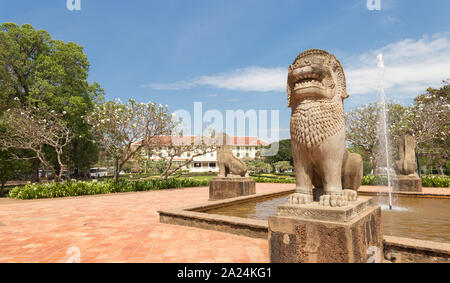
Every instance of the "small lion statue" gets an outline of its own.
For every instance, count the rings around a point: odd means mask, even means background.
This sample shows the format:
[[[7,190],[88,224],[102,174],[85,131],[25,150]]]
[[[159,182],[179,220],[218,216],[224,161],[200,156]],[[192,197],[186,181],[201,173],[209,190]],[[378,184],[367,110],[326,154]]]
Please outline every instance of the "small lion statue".
[[[219,143],[217,147],[217,157],[219,169],[219,177],[227,177],[230,173],[237,176],[246,177],[247,175],[247,169],[246,164],[239,159],[234,156],[232,151],[231,140],[226,134],[223,133],[218,135],[219,139]]]
[[[292,108],[290,128],[292,147],[296,178],[296,192],[289,197],[289,204],[307,204],[313,202],[313,186],[324,193],[317,197],[321,205],[326,206],[339,207],[348,205],[348,201],[355,201],[357,197],[357,190],[361,184],[362,174],[362,159],[360,155],[348,152],[345,147],[346,139],[343,100],[348,97],[344,72],[340,62],[331,54],[323,50],[311,49],[301,53],[289,68],[287,87],[288,107]]]
[[[409,135],[405,135],[400,138],[398,144],[398,150],[399,160],[395,162],[395,167],[397,175],[405,175],[418,176],[417,171],[417,167],[416,158],[415,154],[416,142],[415,138]]]

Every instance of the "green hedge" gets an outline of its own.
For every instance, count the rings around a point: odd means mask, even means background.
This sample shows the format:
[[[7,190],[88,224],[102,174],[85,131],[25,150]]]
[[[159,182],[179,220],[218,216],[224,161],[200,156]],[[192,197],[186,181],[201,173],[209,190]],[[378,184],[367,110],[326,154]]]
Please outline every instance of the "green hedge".
[[[258,183],[296,183],[296,181],[295,179],[287,178],[283,178],[265,177],[253,177],[254,181]]]
[[[210,183],[206,180],[196,180],[188,178],[173,178],[166,180],[140,180],[136,181],[126,180],[120,180],[117,184],[110,180],[99,182],[73,181],[62,182],[60,183],[54,182],[34,184],[28,184],[22,187],[16,187],[9,192],[9,197],[17,199],[29,199],[52,198],[87,195],[106,194],[122,192],[130,192],[143,191],[158,190],[176,188],[206,186]]]
[[[422,182],[422,186],[425,187],[446,187],[444,188],[450,187],[450,177],[446,176],[438,175],[423,175],[421,176]],[[362,181],[362,185],[381,185],[386,186],[388,183],[387,176],[373,175],[368,175],[363,177]]]
[[[87,195],[106,194],[121,192],[133,192],[140,191],[161,190],[166,189],[205,186],[209,184],[209,180],[198,180],[190,178],[173,178],[166,180],[160,180],[156,179],[131,181],[133,180],[120,180],[117,184],[110,180],[98,182],[76,181],[70,181],[58,183],[54,182],[34,184],[28,184],[24,186],[11,189],[9,193],[9,198],[22,199],[29,199],[52,198]],[[422,176],[422,183],[424,187],[450,187],[450,178],[445,176],[436,176],[431,175],[427,176]],[[363,177],[362,185],[387,185],[387,176],[369,175]],[[295,179],[290,178],[252,177],[258,183],[296,183]]]
[[[269,174],[250,174],[251,177],[256,178],[276,179],[290,179],[295,178],[295,175],[290,176],[288,175]]]
[[[423,187],[440,187],[449,188],[450,186],[450,178],[449,176],[435,175],[430,175],[426,176],[422,176],[422,183]]]
[[[443,187],[445,188],[450,187],[450,177],[446,176],[438,175],[424,175],[426,176],[421,176],[422,182],[423,187]],[[387,176],[377,175],[368,175],[363,177],[362,181],[362,185],[369,186],[381,185],[382,186],[387,186],[388,183]],[[263,177],[256,175],[252,175],[253,179],[258,183],[296,183],[295,179],[284,177],[277,177],[269,176]]]
[[[216,176],[219,174],[215,172],[183,172],[182,175],[187,176],[193,176],[191,177],[198,176]]]
[[[368,176],[363,176],[362,181],[362,185],[369,186],[381,185],[386,186],[388,185],[388,180],[387,176],[379,175],[366,175]]]

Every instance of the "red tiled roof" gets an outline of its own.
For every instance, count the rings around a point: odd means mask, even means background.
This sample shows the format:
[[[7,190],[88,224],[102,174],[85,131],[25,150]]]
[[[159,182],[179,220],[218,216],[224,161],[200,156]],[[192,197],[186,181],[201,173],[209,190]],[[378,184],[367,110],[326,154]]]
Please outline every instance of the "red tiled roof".
[[[270,144],[266,142],[261,140],[257,137],[235,137],[237,136],[233,137],[233,145],[238,145],[236,146],[243,145],[257,145],[255,146],[264,145],[268,145]]]

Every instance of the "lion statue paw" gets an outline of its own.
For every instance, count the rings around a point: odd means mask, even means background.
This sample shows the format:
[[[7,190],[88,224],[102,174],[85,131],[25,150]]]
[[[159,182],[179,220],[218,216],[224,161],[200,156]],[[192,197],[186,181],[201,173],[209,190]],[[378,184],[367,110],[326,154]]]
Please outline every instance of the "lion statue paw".
[[[322,206],[340,207],[347,206],[348,204],[348,202],[343,195],[323,195],[320,198],[320,202],[318,203]]]
[[[289,204],[308,204],[312,202],[313,202],[313,196],[309,194],[299,193],[295,193],[289,196]]]
[[[353,190],[351,190],[345,189],[347,190],[343,190],[343,196],[345,200],[350,201],[356,201],[357,199],[357,191]]]

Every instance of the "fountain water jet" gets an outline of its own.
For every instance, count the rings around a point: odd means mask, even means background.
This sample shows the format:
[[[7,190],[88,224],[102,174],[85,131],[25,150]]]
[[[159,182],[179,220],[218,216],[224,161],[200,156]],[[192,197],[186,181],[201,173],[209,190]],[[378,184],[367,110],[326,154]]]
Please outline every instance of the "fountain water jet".
[[[384,69],[383,54],[378,54],[377,58],[379,73],[379,88],[381,108],[382,111],[381,116],[381,122],[384,145],[385,149],[385,153],[387,172],[388,181],[389,203],[389,209],[392,210],[392,191],[390,171],[389,148],[388,137],[387,126],[388,128],[387,121],[387,116],[384,86],[383,87],[384,77]]]

